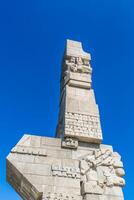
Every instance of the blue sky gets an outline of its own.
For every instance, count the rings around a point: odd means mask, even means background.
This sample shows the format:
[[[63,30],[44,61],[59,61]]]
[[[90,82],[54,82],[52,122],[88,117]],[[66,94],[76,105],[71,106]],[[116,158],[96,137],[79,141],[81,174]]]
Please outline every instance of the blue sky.
[[[119,152],[122,156],[126,172],[125,178],[127,183],[124,189],[125,199],[130,200],[133,198],[133,183],[134,175],[133,171],[134,153],[133,147],[134,135],[134,65],[134,0],[77,0],[25,0],[21,1],[15,0],[1,0],[0,3],[0,156],[0,199],[13,200],[19,200],[20,198],[6,182],[5,173],[5,159],[10,150],[18,141],[24,133],[46,136],[54,136],[58,114],[60,67],[63,52],[65,44],[67,38],[75,40],[82,41],[84,49],[92,54],[93,79],[93,86],[95,90],[97,102],[99,104],[103,131],[104,143],[113,145],[114,149]]]

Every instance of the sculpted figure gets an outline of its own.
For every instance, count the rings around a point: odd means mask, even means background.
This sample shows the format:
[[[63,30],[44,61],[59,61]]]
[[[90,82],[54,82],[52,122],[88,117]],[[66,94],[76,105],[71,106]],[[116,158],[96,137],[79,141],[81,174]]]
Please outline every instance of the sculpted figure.
[[[90,74],[89,73],[91,74],[92,70],[90,64],[88,60],[84,60],[80,57],[74,58],[76,57],[69,57],[71,58],[67,58],[65,61],[64,70],[64,78],[70,71],[80,73]]]
[[[78,57],[77,59],[76,57],[77,68],[78,72],[80,72],[81,74],[83,66],[82,58]]]
[[[83,175],[83,180],[84,182],[88,182],[92,180],[93,182],[95,177],[95,181],[97,181],[97,172],[95,170],[95,159],[94,155],[89,155],[91,156],[87,156],[86,159],[82,159],[80,163],[81,174]]]
[[[114,168],[114,161],[112,151],[109,149],[101,149],[99,150],[93,151],[92,155],[89,155],[82,159],[80,163],[81,174],[82,176],[82,182],[84,183],[88,183],[89,181],[91,185],[93,184],[94,186],[97,185],[101,187],[102,188],[104,188],[104,186],[110,187],[115,186],[121,186],[121,187],[125,185],[125,180],[121,177],[123,177],[125,173],[123,169],[124,168]]]
[[[75,62],[75,57],[72,57],[68,60],[66,60],[67,71],[71,71],[76,72],[77,70],[77,66]]]

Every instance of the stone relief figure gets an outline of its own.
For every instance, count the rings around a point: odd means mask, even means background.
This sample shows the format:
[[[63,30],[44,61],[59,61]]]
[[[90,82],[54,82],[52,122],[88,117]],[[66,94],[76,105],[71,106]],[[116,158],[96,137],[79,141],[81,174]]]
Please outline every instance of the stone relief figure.
[[[66,69],[67,71],[71,71],[76,72],[77,70],[77,66],[75,61],[75,57],[71,57],[71,58],[65,61]]]
[[[98,193],[98,187],[103,189],[104,187],[121,186],[121,187],[125,185],[125,182],[123,178],[121,177],[123,177],[125,173],[122,167],[120,159],[116,157],[113,157],[113,153],[111,150],[107,149],[103,150],[96,150],[91,153],[85,157],[81,159],[80,163],[81,179],[81,180],[83,184],[90,183],[90,186],[96,187]],[[88,188],[91,189],[91,188],[92,187]],[[116,167],[115,165],[116,162]]]
[[[88,155],[87,157],[82,159],[80,163],[80,168],[82,177],[82,181],[85,183],[86,182],[93,181],[97,182],[97,172],[95,166],[95,159],[94,155]]]
[[[79,57],[77,59],[76,57],[77,68],[78,72],[87,74],[91,74],[92,72],[92,71],[89,61],[83,59]]]
[[[82,58],[78,57],[79,58],[76,58],[77,67],[77,71],[81,73],[83,73],[83,63]]]
[[[64,72],[64,76],[68,74],[67,73],[71,72],[69,71],[76,73],[80,73],[91,74],[92,70],[92,69],[88,60],[85,60],[80,57],[70,57],[66,59],[64,65],[64,70],[63,68]]]

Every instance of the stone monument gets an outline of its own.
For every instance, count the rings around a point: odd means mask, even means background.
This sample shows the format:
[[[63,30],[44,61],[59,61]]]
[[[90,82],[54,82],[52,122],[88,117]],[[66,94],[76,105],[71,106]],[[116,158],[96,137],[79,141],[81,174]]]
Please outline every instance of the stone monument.
[[[116,152],[114,152],[112,146],[101,144],[102,140],[102,132],[101,128],[99,110],[95,100],[94,91],[92,87],[92,69],[90,63],[91,58],[89,53],[84,52],[82,48],[82,44],[79,42],[67,40],[64,56],[63,55],[60,89],[60,104],[58,124],[56,130],[56,138],[42,137],[30,135],[24,135],[15,147],[11,151],[7,158],[7,180],[20,195],[25,200],[124,200],[122,188],[125,185],[123,164],[121,160],[121,156]]]

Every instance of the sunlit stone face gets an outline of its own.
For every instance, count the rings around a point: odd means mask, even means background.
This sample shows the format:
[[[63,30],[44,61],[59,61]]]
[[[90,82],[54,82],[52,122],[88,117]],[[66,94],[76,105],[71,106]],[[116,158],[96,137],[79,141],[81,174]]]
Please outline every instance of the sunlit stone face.
[[[91,79],[92,71],[90,64],[90,54],[84,52],[80,42],[77,42],[68,40],[63,61],[61,80],[60,110],[57,131],[57,138],[53,138],[28,135],[24,135],[15,147],[11,151],[7,158],[7,180],[24,200],[124,200],[122,188],[125,184],[125,181],[123,177],[125,174],[121,157],[117,152],[114,152],[112,146],[101,144],[102,138],[102,134],[98,107],[96,103]]]
[[[102,139],[102,134],[100,122],[99,111],[98,107],[95,100],[94,92],[92,88],[92,82],[91,78],[92,74],[92,69],[90,63],[91,58],[89,54],[83,51],[81,43],[73,41],[68,40],[65,53],[63,59],[61,79],[61,90],[60,109],[59,120],[57,128],[57,137],[71,137],[76,138],[80,141],[97,143],[101,143]]]

